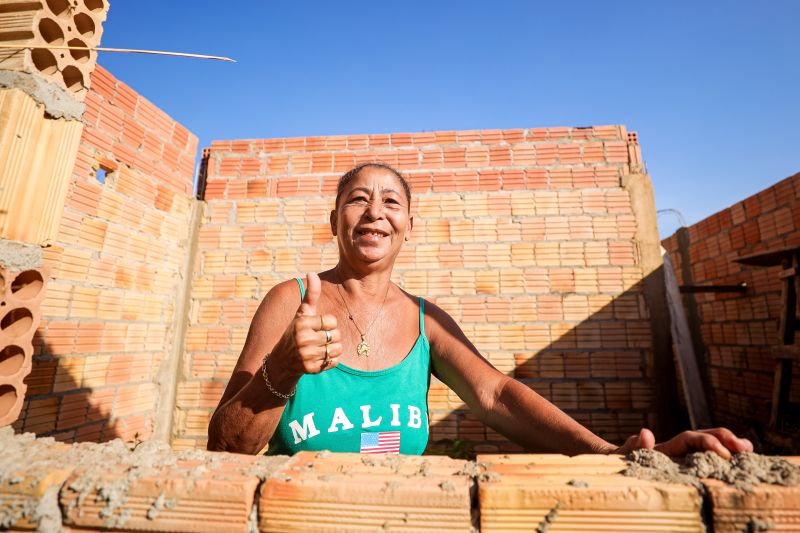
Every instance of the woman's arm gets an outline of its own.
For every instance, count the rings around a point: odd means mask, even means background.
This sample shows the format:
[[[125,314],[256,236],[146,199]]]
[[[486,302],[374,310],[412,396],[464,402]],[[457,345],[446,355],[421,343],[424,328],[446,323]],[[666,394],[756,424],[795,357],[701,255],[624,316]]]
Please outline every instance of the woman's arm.
[[[640,448],[656,448],[670,455],[682,455],[693,450],[711,450],[727,458],[731,452],[752,451],[752,444],[723,428],[699,431],[687,431],[662,444],[656,444],[652,432],[646,429],[629,438],[623,446],[615,446],[596,435],[530,388],[498,371],[482,357],[450,315],[434,305],[426,303],[426,318],[425,325],[432,348],[432,362],[435,375],[457,393],[479,420],[528,450],[540,452],[554,452],[572,455],[584,453],[624,453]]]
[[[316,274],[309,274],[306,295],[298,309],[299,291],[294,279],[277,285],[265,296],[253,318],[245,344],[218,406],[209,423],[209,438],[207,446],[208,450],[255,454],[262,450],[273,434],[282,415],[286,401],[269,391],[262,375],[262,364],[265,354],[270,353],[267,363],[268,375],[273,388],[286,395],[294,389],[303,373],[315,373],[335,367],[336,359],[341,353],[340,335],[334,315],[317,316],[316,305],[320,292],[320,280]],[[333,340],[328,347],[329,362],[324,366],[326,337],[323,329],[331,331]]]

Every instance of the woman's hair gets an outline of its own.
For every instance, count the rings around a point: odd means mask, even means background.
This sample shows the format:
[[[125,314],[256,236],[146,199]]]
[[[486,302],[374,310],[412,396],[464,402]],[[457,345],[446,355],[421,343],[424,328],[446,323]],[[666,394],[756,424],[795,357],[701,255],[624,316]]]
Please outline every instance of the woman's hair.
[[[384,163],[378,162],[370,162],[360,164],[346,172],[339,180],[337,188],[337,192],[335,200],[335,205],[338,209],[338,202],[342,194],[345,187],[365,168],[369,167],[383,169],[388,171],[395,175],[402,186],[410,208],[411,200],[411,192],[409,184],[399,171]]]

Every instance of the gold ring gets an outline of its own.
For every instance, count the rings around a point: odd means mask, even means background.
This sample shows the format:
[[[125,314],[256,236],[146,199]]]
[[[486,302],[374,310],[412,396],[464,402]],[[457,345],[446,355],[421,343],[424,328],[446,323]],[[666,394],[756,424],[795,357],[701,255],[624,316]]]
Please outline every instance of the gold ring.
[[[327,343],[325,346],[325,356],[322,363],[322,368],[324,368],[328,366],[330,361],[329,354],[329,346]]]
[[[326,345],[331,343],[332,341],[332,334],[330,330],[323,330],[325,331],[326,339]]]

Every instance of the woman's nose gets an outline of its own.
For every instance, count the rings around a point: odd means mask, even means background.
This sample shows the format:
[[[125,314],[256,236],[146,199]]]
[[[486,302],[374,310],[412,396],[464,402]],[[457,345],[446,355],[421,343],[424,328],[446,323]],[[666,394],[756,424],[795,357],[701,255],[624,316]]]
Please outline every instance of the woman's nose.
[[[371,218],[376,219],[382,218],[383,212],[383,203],[379,200],[374,200],[369,202],[367,211],[367,215]]]

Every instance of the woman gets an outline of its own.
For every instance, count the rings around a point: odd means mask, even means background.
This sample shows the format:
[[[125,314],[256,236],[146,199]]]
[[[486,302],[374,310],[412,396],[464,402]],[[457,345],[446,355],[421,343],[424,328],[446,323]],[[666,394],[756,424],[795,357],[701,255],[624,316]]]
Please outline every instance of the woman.
[[[528,387],[497,371],[483,358],[448,313],[421,298],[412,296],[390,281],[393,267],[404,241],[409,239],[413,227],[408,184],[397,171],[383,164],[371,163],[354,168],[340,179],[330,225],[339,247],[339,263],[331,270],[278,284],[267,294],[256,313],[237,365],[209,426],[208,449],[256,454],[269,442],[269,453],[289,454],[302,450],[423,453],[428,436],[426,399],[431,372],[459,395],[481,421],[529,450],[565,453],[623,453],[639,448],[655,448],[672,456],[695,450],[711,450],[728,459],[731,452],[750,451],[753,445],[724,429],[685,432],[658,446],[651,431],[643,429],[619,447],[598,437]]]

